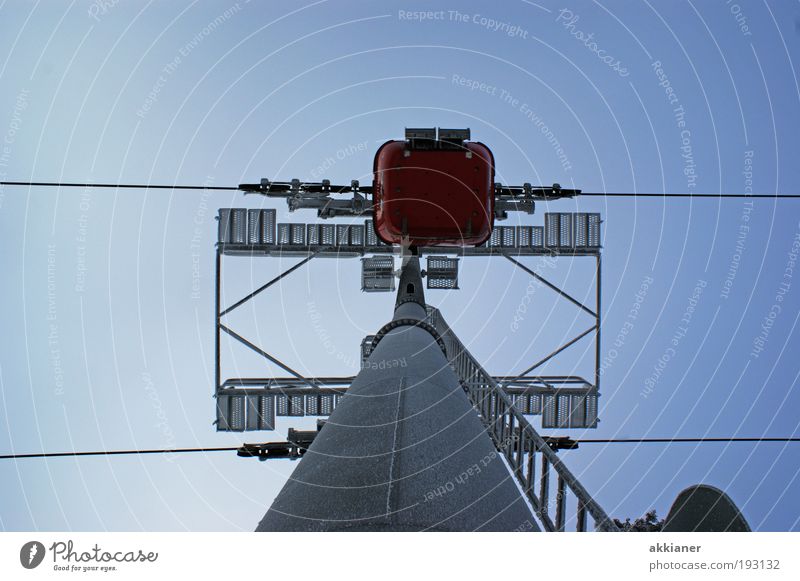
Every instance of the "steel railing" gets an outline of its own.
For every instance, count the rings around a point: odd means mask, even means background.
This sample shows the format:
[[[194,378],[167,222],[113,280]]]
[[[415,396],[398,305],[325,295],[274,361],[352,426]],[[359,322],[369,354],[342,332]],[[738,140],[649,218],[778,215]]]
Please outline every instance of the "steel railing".
[[[505,457],[541,524],[546,531],[561,531],[565,529],[567,496],[570,492],[577,499],[576,530],[586,531],[587,514],[593,518],[595,530],[615,531],[619,529],[575,477],[541,436],[514,405],[512,400],[474,358],[450,329],[437,308],[428,307],[428,321],[438,332],[446,344],[447,357],[472,403],[478,412],[499,453]],[[554,518],[550,513],[550,479],[554,474],[556,481],[555,510]]]

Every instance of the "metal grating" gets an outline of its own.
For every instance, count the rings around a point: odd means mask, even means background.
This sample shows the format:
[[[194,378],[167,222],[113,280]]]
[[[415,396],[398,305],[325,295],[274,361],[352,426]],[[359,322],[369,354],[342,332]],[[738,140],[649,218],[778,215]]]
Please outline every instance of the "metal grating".
[[[284,223],[277,225],[277,244],[282,245],[305,246],[306,242],[306,225],[299,223]]]
[[[521,412],[526,415],[538,415],[542,413],[542,396],[538,393],[533,395],[521,395],[517,396],[516,405]]]
[[[328,394],[324,394],[319,396],[319,415],[329,415],[333,412],[336,402],[336,398],[339,396]]]
[[[551,428],[597,428],[597,393],[582,394],[560,394],[543,396],[542,419],[542,427],[546,429]]]
[[[307,244],[310,246],[322,245],[323,246],[333,246],[335,243],[335,225],[331,224],[307,224]]]
[[[294,224],[290,224],[290,240],[292,245],[305,245],[305,235],[306,233],[305,224]]]
[[[527,247],[531,246],[532,234],[533,226],[517,226],[517,242],[520,247]]]
[[[339,246],[349,246],[350,238],[349,231],[350,225],[336,225],[336,244]]]
[[[274,430],[276,425],[276,416],[327,416],[331,414],[342,396],[338,393],[312,393],[288,394],[276,391],[268,393],[252,393],[231,395],[221,392],[217,394],[217,431],[241,431]]]
[[[565,394],[556,389],[554,394],[525,394],[510,396],[514,401],[517,408],[525,415],[543,415],[542,423],[544,428],[597,428],[597,393],[593,391],[581,394]]]
[[[501,226],[499,228],[501,235],[501,247],[516,247],[516,231],[515,227],[511,226]]]
[[[365,254],[369,250],[381,254],[391,252],[391,246],[382,242],[374,229],[374,221],[370,220],[357,224],[332,224],[276,223],[276,209],[220,208],[219,213],[219,225],[218,240],[222,245],[276,246],[291,246],[281,252],[309,251],[308,247],[335,247],[325,253]],[[594,253],[600,248],[601,234],[599,213],[545,213],[545,226],[520,225],[516,226],[495,226],[488,240],[480,247],[494,249],[501,248],[516,249],[524,255],[558,251],[585,253]],[[223,249],[226,254],[244,254],[260,250],[255,248],[247,249],[230,247]],[[477,248],[469,248],[465,255],[491,254],[495,251],[482,252]]]
[[[299,417],[305,415],[304,401],[305,397],[304,395],[288,395],[283,394],[275,396],[276,404],[276,412],[278,416],[290,416]]]
[[[331,224],[324,224],[320,226],[321,230],[320,238],[322,244],[331,246],[335,245],[335,225]]]
[[[289,404],[287,396],[283,395],[275,395],[275,400],[276,414],[279,416],[289,416],[288,410]]]
[[[258,395],[246,395],[246,430],[272,430],[275,426],[275,418],[274,399],[272,396]]]
[[[574,241],[576,247],[587,247],[596,248],[600,246],[600,213],[576,213],[574,216]]]
[[[528,401],[528,397],[525,395],[512,395],[514,396],[509,395],[509,397],[513,402],[516,408],[522,412],[523,414],[527,413]]]
[[[245,430],[256,430],[260,429],[259,406],[259,400],[258,396],[250,397],[245,396]]]
[[[258,429],[265,430],[274,430],[276,422],[275,417],[275,412],[274,397],[270,396],[260,396],[259,406],[260,426]]]
[[[598,419],[598,397],[596,393],[587,395],[585,399],[586,403],[586,410],[585,427],[590,428],[596,428]]]
[[[459,259],[455,258],[448,258],[429,256],[427,260],[426,276],[428,289],[458,289],[458,265]]]
[[[431,278],[429,277],[427,281],[427,289],[439,290],[458,289],[457,283],[457,279],[437,278]]]
[[[274,244],[275,236],[275,219],[276,211],[273,209],[265,210],[251,209],[247,211],[247,244],[253,245],[262,244]]]
[[[305,397],[302,395],[293,395],[288,397],[289,403],[289,416],[303,416],[305,413]]]
[[[537,248],[542,248],[544,245],[544,227],[540,226],[534,226],[532,231],[531,242],[531,246]]]
[[[601,218],[599,213],[590,213],[588,216],[588,242],[587,246],[592,247],[600,247],[601,244],[600,229]]]
[[[559,222],[557,216],[559,215],[552,213],[545,213],[545,234],[546,238],[545,242],[547,247],[557,247],[559,240]]]
[[[307,395],[305,399],[305,411],[306,415],[311,416],[315,416],[319,415],[320,405],[320,400],[319,402],[320,395]]]
[[[571,247],[574,245],[573,234],[573,217],[571,213],[559,213],[559,246],[564,247]]]
[[[246,242],[246,209],[233,209],[231,212],[231,224],[230,228],[231,240],[232,243],[242,244]]]
[[[492,232],[490,239],[487,241],[486,246],[493,247],[516,247],[516,227],[512,226],[495,226]]]
[[[395,290],[394,260],[392,256],[376,256],[361,259],[362,267],[362,281],[361,290],[365,292],[387,292]]]
[[[249,209],[247,217],[247,243],[253,245],[261,242],[261,235],[259,226],[260,218],[260,210],[256,209]]]
[[[307,224],[307,241],[309,246],[320,245],[320,224]]]
[[[216,400],[216,419],[215,423],[218,431],[226,431],[230,430],[229,421],[229,398],[217,395]]]
[[[220,431],[245,431],[245,396],[240,396],[218,395],[217,400],[217,429]]]
[[[571,395],[570,398],[569,425],[570,428],[579,428],[584,427],[585,423],[586,405],[585,397],[580,395]]]
[[[290,224],[277,224],[277,243],[280,245],[286,245],[290,244]]]
[[[221,392],[217,397],[217,431],[273,430],[275,426],[275,416],[274,397],[270,395],[246,394],[230,395]]]
[[[350,247],[355,246],[359,247],[364,246],[365,236],[365,226],[358,224],[352,224],[350,225],[336,225],[336,236],[338,246]]]
[[[350,225],[350,246],[364,246],[364,225]]]
[[[305,412],[307,416],[327,416],[332,413],[334,406],[334,394],[311,394],[305,396]]]
[[[570,248],[574,246],[573,231],[573,217],[572,213],[545,213],[545,242],[547,247],[554,248]]]
[[[552,395],[543,395],[542,420],[542,428],[552,428],[556,427],[556,398]]]
[[[575,246],[578,247],[584,247],[588,245],[588,214],[584,213],[574,213],[574,224]]]
[[[558,395],[555,397],[556,401],[556,407],[557,427],[562,428],[569,428],[570,408],[570,396],[565,394],[563,395]]]
[[[542,414],[542,405],[543,395],[531,395],[530,398],[530,414],[534,415],[538,415]]]
[[[242,396],[229,397],[229,407],[228,424],[233,431],[243,431],[245,427],[245,398]]]
[[[218,211],[218,243],[225,243],[229,242],[229,233],[230,215],[231,209],[225,208],[220,208]]]
[[[218,230],[218,241],[224,243],[245,244],[247,239],[247,209],[239,208],[229,209],[223,208],[219,209],[218,220],[219,218]]]
[[[261,211],[260,226],[261,231],[260,234],[260,243],[267,244],[274,244],[276,235],[275,231],[276,225],[276,209],[266,209]]]
[[[378,246],[380,242],[374,229],[373,222],[372,220],[366,220],[365,223],[365,236],[366,246]]]

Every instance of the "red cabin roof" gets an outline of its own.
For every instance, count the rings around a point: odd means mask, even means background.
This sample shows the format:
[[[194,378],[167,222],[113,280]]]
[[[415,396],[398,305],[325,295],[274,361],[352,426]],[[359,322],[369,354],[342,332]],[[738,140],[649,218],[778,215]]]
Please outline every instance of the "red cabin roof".
[[[494,160],[491,151],[483,143],[465,141],[469,138],[469,130],[438,130],[438,137],[435,129],[407,129],[405,141],[389,141],[379,148],[374,159],[374,179],[375,229],[378,236],[386,243],[422,246],[474,246],[485,242],[491,234],[494,220]]]

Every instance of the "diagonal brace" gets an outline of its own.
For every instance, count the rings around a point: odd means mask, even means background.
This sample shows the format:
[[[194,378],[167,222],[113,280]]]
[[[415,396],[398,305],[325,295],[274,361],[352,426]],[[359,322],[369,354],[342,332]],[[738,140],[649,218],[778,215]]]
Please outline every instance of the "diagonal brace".
[[[598,325],[593,325],[593,326],[560,347],[521,373],[511,380],[513,382],[525,376],[551,359],[592,332],[598,329]]]
[[[599,316],[593,311],[567,293],[562,290],[537,273],[530,269],[507,254],[503,253],[506,258],[514,264],[553,290],[557,293],[571,302],[595,318]]]
[[[279,275],[260,287],[226,309],[219,313],[218,317],[222,317],[240,306],[279,281],[307,263],[318,254],[324,250],[329,248],[324,248],[316,251]]]
[[[219,328],[235,339],[292,375],[315,390],[319,387],[316,383],[301,375],[291,368],[286,365],[282,362],[265,351],[230,329],[224,325],[219,324]]]

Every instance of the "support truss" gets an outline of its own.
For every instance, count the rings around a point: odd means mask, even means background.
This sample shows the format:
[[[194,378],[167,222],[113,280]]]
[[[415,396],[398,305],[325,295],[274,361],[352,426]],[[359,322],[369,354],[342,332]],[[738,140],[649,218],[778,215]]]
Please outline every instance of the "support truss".
[[[511,263],[595,319],[594,324],[508,380],[500,382],[501,386],[506,388],[521,380],[528,378],[530,374],[588,336],[593,336],[594,344],[594,383],[588,385],[588,395],[593,401],[586,400],[586,406],[593,405],[594,411],[582,410],[577,407],[583,405],[580,400],[569,398],[567,393],[560,401],[556,400],[554,414],[555,423],[543,420],[543,427],[596,427],[597,418],[596,414],[597,398],[599,394],[600,380],[601,348],[601,256],[599,252],[594,255],[595,261],[595,303],[591,308],[575,298],[540,274],[524,265],[507,253],[502,253]],[[574,417],[576,413],[584,416],[584,421]]]
[[[374,250],[376,254],[392,253],[400,250],[386,245],[373,248],[362,246],[357,251],[328,246],[246,245],[219,243],[216,250],[216,288],[215,395],[217,399],[217,429],[222,431],[271,430],[275,425],[275,416],[325,416],[333,410],[353,379],[349,377],[338,378],[305,376],[287,365],[276,356],[246,338],[224,323],[223,318],[309,263],[314,257],[336,255],[342,257],[358,256]],[[501,375],[492,378],[512,400],[519,412],[528,415],[541,415],[543,428],[596,428],[599,388],[600,339],[600,279],[601,265],[599,248],[566,249],[562,252],[546,248],[516,247],[493,246],[459,249],[462,256],[501,256],[595,319],[594,325],[516,375]],[[224,256],[284,256],[288,254],[302,259],[297,263],[227,307],[221,305],[222,265]],[[556,285],[514,258],[520,256],[551,256],[594,257],[596,261],[596,302],[593,306],[584,304]],[[220,341],[223,333],[288,373],[289,377],[223,378]],[[530,375],[538,368],[550,361],[588,335],[593,335],[595,342],[595,371],[593,381],[574,375]],[[362,357],[368,357],[372,336],[362,344]],[[442,249],[420,249],[431,254]]]

